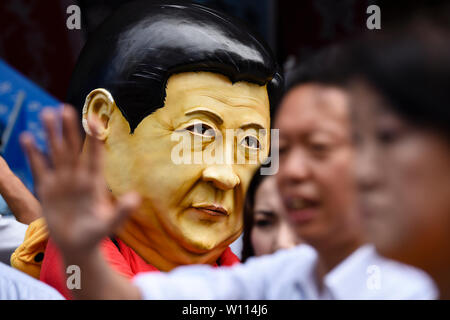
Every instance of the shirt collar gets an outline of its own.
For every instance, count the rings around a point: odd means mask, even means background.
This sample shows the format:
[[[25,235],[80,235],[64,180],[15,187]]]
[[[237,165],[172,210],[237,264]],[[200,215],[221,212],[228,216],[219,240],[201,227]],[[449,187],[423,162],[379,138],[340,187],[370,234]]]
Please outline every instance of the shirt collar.
[[[324,276],[324,291],[322,295],[324,299],[353,299],[358,296],[360,290],[366,290],[367,274],[367,269],[368,265],[374,256],[376,256],[376,252],[374,246],[369,243],[358,248],[350,255],[328,273]]]

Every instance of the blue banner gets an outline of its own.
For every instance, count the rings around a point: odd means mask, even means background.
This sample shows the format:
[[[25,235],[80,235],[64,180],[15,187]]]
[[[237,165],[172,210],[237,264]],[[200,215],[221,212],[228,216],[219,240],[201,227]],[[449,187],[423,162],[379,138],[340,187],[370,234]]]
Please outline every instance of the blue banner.
[[[45,134],[39,114],[46,107],[61,108],[60,102],[33,83],[0,59],[0,153],[13,171],[33,193],[33,181],[30,168],[19,142],[19,137],[22,132],[27,131],[33,135],[38,146],[43,152],[46,152]],[[5,208],[5,204],[2,205],[3,199],[0,199],[0,212],[4,212]]]

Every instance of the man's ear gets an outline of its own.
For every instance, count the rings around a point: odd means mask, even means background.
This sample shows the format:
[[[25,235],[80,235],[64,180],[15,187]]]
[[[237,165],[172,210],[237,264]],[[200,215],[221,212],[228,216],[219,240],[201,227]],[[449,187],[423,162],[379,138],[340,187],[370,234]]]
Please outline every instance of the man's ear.
[[[105,140],[108,136],[110,131],[109,121],[115,108],[116,108],[114,100],[111,94],[108,90],[101,88],[97,88],[89,93],[86,98],[82,113],[82,123],[86,134],[92,135],[92,134],[88,126],[88,122],[94,115],[99,120],[101,125],[98,129],[98,134],[96,138],[101,140]]]

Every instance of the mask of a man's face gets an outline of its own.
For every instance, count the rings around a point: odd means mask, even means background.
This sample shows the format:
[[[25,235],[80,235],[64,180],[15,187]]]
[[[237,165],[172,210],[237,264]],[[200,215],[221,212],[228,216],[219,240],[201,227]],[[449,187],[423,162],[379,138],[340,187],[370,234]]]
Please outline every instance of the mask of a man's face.
[[[165,105],[142,120],[132,135],[128,123],[115,104],[98,103],[95,97],[90,100],[85,117],[94,112],[106,124],[102,134],[106,150],[106,165],[105,174],[108,185],[114,195],[120,195],[132,190],[139,192],[143,198],[142,208],[132,217],[146,235],[136,235],[137,239],[144,237],[165,249],[177,251],[181,249],[200,254],[218,248],[222,250],[238,237],[242,229],[242,210],[245,193],[252,176],[260,164],[259,160],[268,154],[270,121],[269,102],[266,86],[261,86],[244,81],[233,83],[225,76],[208,72],[187,72],[171,76],[167,82]],[[181,163],[173,158],[182,141],[173,138],[178,132],[183,137],[201,138],[201,149],[189,149],[193,153],[215,154],[221,148],[223,163],[213,163],[203,160],[196,163]],[[246,161],[237,163],[236,158],[246,159],[256,153],[257,162]],[[232,128],[234,136],[229,138]],[[184,148],[181,155],[187,155]]]

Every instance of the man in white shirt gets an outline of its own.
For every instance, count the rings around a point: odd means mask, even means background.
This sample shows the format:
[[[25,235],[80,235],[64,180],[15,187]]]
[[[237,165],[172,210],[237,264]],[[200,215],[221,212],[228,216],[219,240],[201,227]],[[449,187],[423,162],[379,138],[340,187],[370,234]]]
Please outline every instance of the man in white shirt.
[[[325,276],[322,290],[319,290],[316,274],[317,254],[313,248],[304,243],[292,249],[282,250],[272,255],[249,259],[245,264],[229,268],[216,269],[206,266],[190,266],[178,268],[168,274],[156,273],[142,273],[135,277],[133,281],[143,299],[197,299],[220,300],[247,299],[251,300],[278,299],[345,299],[434,299],[438,296],[434,285],[423,272],[414,268],[391,261],[378,256],[371,245],[367,245],[360,248]]]

